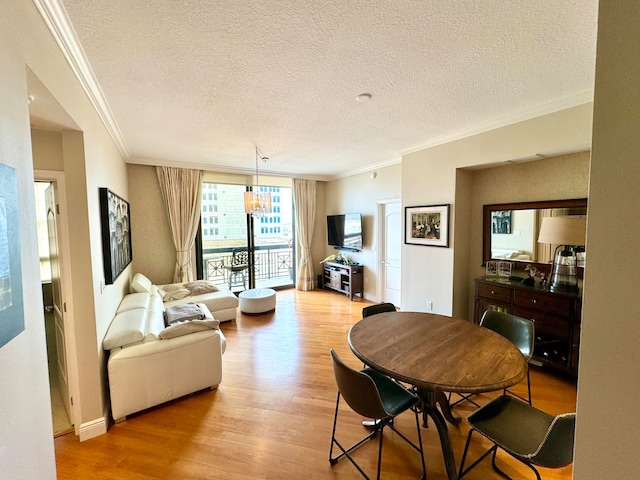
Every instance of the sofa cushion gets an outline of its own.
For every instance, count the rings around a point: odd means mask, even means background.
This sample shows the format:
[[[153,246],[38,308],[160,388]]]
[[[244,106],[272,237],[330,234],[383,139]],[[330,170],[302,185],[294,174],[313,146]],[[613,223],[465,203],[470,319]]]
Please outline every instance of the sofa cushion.
[[[133,293],[145,293],[152,294],[152,282],[146,277],[140,273],[136,273],[131,281],[130,290]]]
[[[144,308],[136,308],[124,311],[117,314],[112,321],[103,340],[103,349],[108,350],[142,342],[145,334],[148,309]]]
[[[175,322],[160,332],[160,338],[164,340],[205,330],[212,329],[217,329],[219,326],[219,321],[212,318],[206,318],[201,320],[200,319],[181,322]]]
[[[116,313],[124,312],[130,310],[142,308],[147,309],[149,305],[150,295],[146,293],[135,293],[126,295],[122,300],[118,308]]]

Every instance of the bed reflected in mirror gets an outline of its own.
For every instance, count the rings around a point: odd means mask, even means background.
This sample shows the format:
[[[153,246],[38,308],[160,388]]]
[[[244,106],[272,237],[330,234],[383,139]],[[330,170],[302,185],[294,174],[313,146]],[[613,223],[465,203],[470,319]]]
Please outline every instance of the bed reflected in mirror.
[[[545,265],[551,265],[556,246],[537,242],[538,236],[543,217],[573,215],[586,216],[587,210],[587,199],[564,200],[483,205],[483,265],[490,260],[505,260]]]

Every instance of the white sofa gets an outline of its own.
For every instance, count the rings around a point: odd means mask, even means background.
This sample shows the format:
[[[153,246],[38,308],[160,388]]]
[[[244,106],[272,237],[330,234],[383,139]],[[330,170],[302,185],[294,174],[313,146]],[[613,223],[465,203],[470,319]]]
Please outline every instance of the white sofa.
[[[208,282],[177,283],[162,285],[154,285],[147,277],[140,273],[136,273],[131,281],[130,290],[133,293],[145,292],[151,294],[157,290],[158,293],[163,300],[165,308],[178,304],[190,302],[195,303],[202,303],[206,304],[215,319],[221,322],[234,320],[236,317],[239,300],[230,290],[212,285]],[[209,291],[205,288],[206,293],[196,294],[192,294],[187,287],[198,287],[204,285],[215,291]]]
[[[165,328],[164,306],[160,296],[143,292],[128,294],[123,298],[103,340],[103,349],[110,351],[107,365],[112,415],[117,422],[131,414],[206,388],[217,388],[222,378],[222,358],[226,345],[225,337],[217,327],[219,322],[213,318],[205,304],[199,304],[205,319],[179,323]]]

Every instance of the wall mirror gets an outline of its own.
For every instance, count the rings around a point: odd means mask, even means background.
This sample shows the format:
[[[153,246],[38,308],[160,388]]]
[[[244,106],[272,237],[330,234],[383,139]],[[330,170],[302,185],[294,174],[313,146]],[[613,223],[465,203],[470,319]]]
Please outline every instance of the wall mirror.
[[[542,219],[546,216],[579,215],[586,216],[587,210],[587,199],[577,199],[483,205],[483,265],[490,260],[506,260],[534,264],[539,270],[550,266],[553,261],[553,256],[556,245],[537,243],[538,233]]]

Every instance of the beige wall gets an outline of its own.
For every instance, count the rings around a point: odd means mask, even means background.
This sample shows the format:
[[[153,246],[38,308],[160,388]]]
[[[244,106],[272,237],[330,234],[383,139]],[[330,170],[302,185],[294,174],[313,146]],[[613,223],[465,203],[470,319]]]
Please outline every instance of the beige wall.
[[[344,252],[354,260],[364,265],[364,292],[365,298],[375,301],[380,297],[377,291],[377,252],[375,222],[378,201],[401,198],[401,185],[402,165],[399,163],[376,170],[377,176],[373,180],[368,172],[332,181],[327,183],[326,202],[326,211],[324,216],[320,219],[323,223],[321,232],[316,235],[316,240],[324,245],[326,255],[316,260],[316,269],[320,268],[317,262],[326,256],[337,252],[334,248],[327,245],[326,228],[326,215],[350,213],[361,213],[363,223],[363,250],[359,252]]]
[[[640,87],[640,57],[637,53],[637,46],[640,42],[640,4],[635,0],[621,0],[616,2],[600,2],[595,85],[593,135],[587,233],[588,265],[585,274],[581,345],[578,386],[577,424],[575,449],[574,478],[582,480],[639,478],[640,472],[637,456],[637,433],[640,429],[640,418],[636,415],[640,393],[640,317],[635,297],[638,291],[638,259],[632,252],[640,251],[640,222],[636,213],[640,211],[638,189],[640,178]]]
[[[484,274],[482,263],[482,242],[483,228],[482,207],[486,204],[492,204],[561,199],[584,198],[588,196],[590,152],[580,152],[536,161],[477,170],[467,171],[471,176],[470,190],[471,194],[469,222],[468,263],[469,267],[468,290],[467,318],[471,320],[473,316],[473,279]],[[456,250],[462,247],[456,240]],[[461,190],[461,185],[457,184],[457,189]],[[460,255],[464,257],[463,248]]]
[[[31,137],[33,156],[33,165],[35,170],[64,171],[64,164],[62,146],[62,135],[60,131],[51,131],[47,130],[31,129]]]
[[[466,242],[466,238],[458,238],[456,227],[472,222],[468,199],[457,192],[456,183],[459,179],[457,169],[477,165],[486,165],[513,159],[559,151],[576,151],[589,144],[591,135],[591,104],[585,104],[441,145],[414,152],[403,156],[402,181],[403,205],[408,206],[442,204],[451,204],[450,233],[450,248],[444,248],[404,245],[402,255],[403,308],[418,311],[425,311],[428,300],[434,303],[434,313],[450,315],[464,313],[468,287],[466,282],[454,282],[454,278],[464,278],[465,262],[468,262],[468,248],[458,248],[459,241]],[[464,199],[460,209],[455,203],[457,198]]]
[[[161,194],[155,167],[129,164],[127,168],[128,174],[128,185],[130,196],[133,263],[132,271],[142,273],[155,283],[160,284],[172,283],[173,279],[176,256],[175,248],[172,239],[169,224]]]

